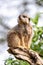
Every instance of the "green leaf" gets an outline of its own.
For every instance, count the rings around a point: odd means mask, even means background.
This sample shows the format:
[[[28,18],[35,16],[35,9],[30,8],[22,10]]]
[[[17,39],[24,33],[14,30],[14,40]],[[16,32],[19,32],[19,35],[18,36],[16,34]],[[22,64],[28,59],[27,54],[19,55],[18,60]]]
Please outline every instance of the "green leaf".
[[[9,58],[6,60],[5,61],[5,65],[30,65],[28,62],[21,60],[16,59],[18,60],[16,60]]]
[[[32,17],[31,19],[34,24],[38,24],[38,22],[40,15],[38,12],[33,19]]]

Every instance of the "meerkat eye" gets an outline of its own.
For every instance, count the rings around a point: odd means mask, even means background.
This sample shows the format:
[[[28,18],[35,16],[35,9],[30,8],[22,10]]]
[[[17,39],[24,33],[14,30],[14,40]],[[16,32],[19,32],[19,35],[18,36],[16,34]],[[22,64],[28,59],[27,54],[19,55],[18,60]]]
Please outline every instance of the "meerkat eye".
[[[29,21],[30,23],[30,19],[29,17]]]
[[[24,16],[23,14],[23,18],[26,18],[25,14]]]

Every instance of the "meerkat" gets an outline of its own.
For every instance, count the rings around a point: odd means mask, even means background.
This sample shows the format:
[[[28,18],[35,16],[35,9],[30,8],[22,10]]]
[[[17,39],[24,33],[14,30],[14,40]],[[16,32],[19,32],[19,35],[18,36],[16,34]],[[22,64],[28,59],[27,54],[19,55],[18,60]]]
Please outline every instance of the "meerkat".
[[[30,17],[26,16],[28,15],[22,14],[24,15],[19,15],[18,20],[18,24],[8,32],[7,40],[8,42],[8,46],[11,48],[19,47],[24,48],[28,48],[26,49],[30,48],[32,37],[32,27],[30,23]]]

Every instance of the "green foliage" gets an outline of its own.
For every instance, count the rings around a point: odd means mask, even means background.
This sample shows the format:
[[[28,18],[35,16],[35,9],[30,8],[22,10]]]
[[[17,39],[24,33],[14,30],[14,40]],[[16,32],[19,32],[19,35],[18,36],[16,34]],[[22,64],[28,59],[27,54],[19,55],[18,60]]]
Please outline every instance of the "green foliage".
[[[37,26],[39,18],[39,15],[34,16],[37,17],[32,20],[32,22],[36,25],[32,28],[36,28],[33,30],[34,33],[32,41],[31,48],[32,49],[35,51],[37,51],[42,57],[43,55],[43,27],[39,27]]]
[[[7,58],[9,59],[5,60],[5,65],[31,65],[27,62],[22,60],[17,60],[19,59],[15,60],[11,58]]]

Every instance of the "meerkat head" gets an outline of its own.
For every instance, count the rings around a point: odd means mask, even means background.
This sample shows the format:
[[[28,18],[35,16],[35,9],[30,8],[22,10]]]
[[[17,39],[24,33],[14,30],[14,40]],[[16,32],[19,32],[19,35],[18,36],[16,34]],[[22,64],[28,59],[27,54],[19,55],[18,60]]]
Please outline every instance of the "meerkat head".
[[[18,23],[20,24],[24,23],[22,24],[29,24],[30,20],[30,17],[26,16],[28,15],[22,14],[24,15],[19,15],[18,19]]]

